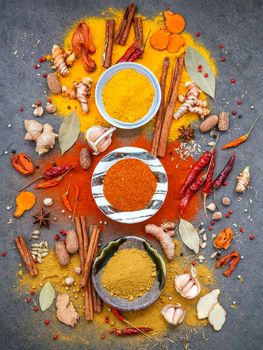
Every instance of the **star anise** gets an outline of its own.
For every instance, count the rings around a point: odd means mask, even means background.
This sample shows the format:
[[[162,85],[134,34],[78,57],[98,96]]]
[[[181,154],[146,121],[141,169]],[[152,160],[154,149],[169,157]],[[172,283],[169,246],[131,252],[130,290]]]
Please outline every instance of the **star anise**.
[[[41,210],[33,215],[33,219],[34,218],[33,224],[39,224],[39,228],[41,228],[41,226],[45,226],[49,227],[49,218],[50,212],[45,212],[43,208],[41,208]]]
[[[178,132],[179,130],[180,134],[179,138],[183,139],[185,141],[189,141],[195,138],[195,130],[193,129],[192,128],[190,124],[188,127],[182,126],[179,128],[178,127]]]

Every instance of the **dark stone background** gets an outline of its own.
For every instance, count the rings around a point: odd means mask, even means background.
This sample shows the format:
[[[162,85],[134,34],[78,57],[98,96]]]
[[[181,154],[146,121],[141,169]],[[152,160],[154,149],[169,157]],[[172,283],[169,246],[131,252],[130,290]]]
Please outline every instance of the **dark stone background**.
[[[1,89],[0,104],[1,124],[0,151],[1,163],[0,180],[1,207],[0,214],[1,224],[0,251],[7,250],[6,258],[0,257],[0,314],[0,349],[18,350],[55,349],[114,349],[141,348],[139,343],[112,337],[105,342],[101,341],[93,325],[81,328],[71,341],[74,331],[62,326],[57,328],[57,323],[51,324],[49,329],[42,324],[43,318],[52,318],[51,313],[44,317],[39,313],[33,314],[29,307],[23,301],[25,296],[20,296],[16,286],[16,273],[18,266],[17,252],[13,248],[13,240],[16,234],[30,234],[32,227],[30,214],[26,214],[23,220],[6,225],[12,213],[5,208],[12,203],[17,189],[24,181],[9,167],[9,156],[13,148],[19,151],[26,150],[29,154],[34,155],[33,144],[30,148],[23,140],[24,132],[22,120],[31,117],[30,103],[44,97],[45,81],[40,76],[37,80],[32,66],[41,55],[49,52],[52,43],[62,43],[63,35],[67,27],[85,15],[99,15],[102,9],[109,6],[124,7],[128,1],[73,1],[47,0],[43,1],[11,0],[0,0],[1,15],[0,82]],[[231,133],[221,137],[220,144],[248,129],[262,107],[262,0],[209,0],[189,1],[137,1],[140,12],[145,15],[151,16],[168,7],[183,14],[187,21],[187,31],[193,33],[201,31],[199,40],[207,46],[218,63],[217,90],[214,109],[217,113],[221,108],[236,109],[244,117],[231,120]],[[191,339],[191,349],[230,350],[238,349],[257,350],[262,349],[262,246],[263,242],[262,227],[262,119],[260,119],[249,141],[237,150],[237,160],[229,181],[233,185],[236,174],[247,165],[250,165],[252,174],[251,189],[243,197],[242,201],[233,200],[234,213],[229,222],[247,227],[246,233],[237,236],[233,246],[239,249],[244,258],[231,278],[225,280],[220,272],[216,272],[219,286],[222,290],[220,301],[228,312],[226,324],[220,333],[216,333],[209,327],[204,329],[207,341],[202,340],[200,335]],[[67,337],[61,337],[58,342],[53,342],[51,334],[58,333],[61,329]],[[224,45],[223,53],[227,59],[226,63],[219,62],[222,52],[217,47],[221,41]],[[57,128],[60,121],[51,117],[45,117],[45,121],[51,121]],[[219,156],[221,167],[227,158],[227,154],[222,152]],[[221,194],[231,194],[233,186],[223,189]],[[229,306],[234,299],[239,307],[235,311]],[[245,103],[237,109],[236,101],[241,97]],[[178,333],[177,329],[172,329],[168,332],[170,337]],[[26,107],[25,113],[17,112],[21,105]],[[237,79],[237,84],[233,87],[230,83],[231,78]],[[249,241],[248,236],[253,233],[255,237],[255,241]],[[239,273],[245,281],[241,284],[237,277]],[[200,142],[206,144],[209,137],[203,137]],[[217,228],[223,228],[227,223],[223,221]],[[181,348],[174,345],[169,344],[169,349]],[[205,253],[209,257],[211,250],[210,246]],[[44,231],[42,237],[51,235]],[[244,208],[248,208],[248,214],[244,213]],[[254,220],[249,222],[248,215]],[[256,107],[252,111],[250,105]],[[8,128],[10,122],[12,127]]]

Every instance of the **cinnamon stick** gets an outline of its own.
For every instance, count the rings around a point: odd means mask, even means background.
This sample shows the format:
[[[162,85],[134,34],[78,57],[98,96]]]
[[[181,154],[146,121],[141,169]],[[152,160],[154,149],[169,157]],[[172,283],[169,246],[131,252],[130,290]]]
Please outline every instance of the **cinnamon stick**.
[[[15,242],[21,256],[31,276],[37,276],[38,272],[36,265],[28,248],[24,238],[23,236],[18,236],[15,238]]]
[[[102,311],[102,301],[98,294],[97,293],[94,287],[93,282],[92,285],[92,292],[93,308],[94,312],[99,313]],[[94,254],[93,261],[94,263],[94,261],[98,255],[99,251],[98,245],[97,244]]]
[[[170,90],[171,92],[169,100],[167,100],[167,102],[163,123],[162,130],[161,132],[159,146],[157,155],[160,157],[164,157],[166,152],[168,139],[172,121],[175,104],[177,99],[179,84],[183,67],[184,61],[184,56],[180,56],[182,57],[176,59],[176,66],[174,69],[174,73],[172,77],[175,76],[171,80]]]
[[[83,244],[83,251],[84,261],[86,256],[88,249],[88,236],[86,228],[86,223],[85,218],[86,217],[82,216],[80,218],[82,232]]]
[[[125,45],[128,37],[129,33],[134,17],[136,10],[136,5],[133,3],[132,3],[128,6],[130,7],[127,7],[122,20],[116,36],[116,43],[121,45]]]
[[[114,41],[115,21],[114,19],[110,20],[106,20],[105,40],[105,45],[103,61],[103,67],[105,68],[109,68],[112,64],[112,54]]]
[[[97,245],[100,231],[100,230],[96,225],[93,227],[93,231],[90,238],[90,241],[87,254],[86,253],[86,257],[82,273],[82,277],[80,285],[83,289],[87,284],[89,275],[92,263],[95,250],[96,246]]]
[[[161,103],[159,109],[157,113],[155,125],[154,133],[151,152],[154,156],[157,156],[161,132],[163,121],[165,110],[165,92],[167,77],[168,72],[170,63],[169,57],[165,57],[163,61],[162,70],[160,81],[160,86],[162,95],[161,99]]]
[[[92,301],[91,278],[88,278],[87,285],[85,289],[84,295],[85,299],[85,319],[89,321],[92,321],[93,319],[93,305]]]
[[[79,253],[81,268],[83,269],[85,261],[84,254],[84,249],[83,240],[82,231],[81,222],[79,217],[75,217],[75,226],[78,239],[79,247]]]
[[[140,17],[135,17],[134,22],[134,28],[135,40],[137,40],[141,47],[142,45],[143,47],[143,29],[142,18]]]

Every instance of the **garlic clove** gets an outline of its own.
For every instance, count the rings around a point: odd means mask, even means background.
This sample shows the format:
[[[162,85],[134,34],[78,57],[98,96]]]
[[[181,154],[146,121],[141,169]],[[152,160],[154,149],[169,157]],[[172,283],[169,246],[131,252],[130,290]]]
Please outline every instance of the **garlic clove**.
[[[189,274],[183,274],[181,275],[176,275],[175,278],[175,287],[177,291],[181,291],[184,287],[189,281],[191,277],[191,275]]]
[[[41,117],[43,115],[44,111],[43,107],[41,106],[36,107],[33,111],[33,115],[37,117]]]
[[[207,318],[210,312],[214,306],[218,301],[218,297],[220,293],[220,289],[216,289],[208,293],[200,298],[197,304],[197,315],[198,319],[202,319]]]
[[[192,299],[196,297],[200,292],[200,289],[198,285],[196,284],[195,284],[186,292],[185,293],[185,298],[188,299]]]
[[[196,297],[200,293],[201,289],[199,282],[197,278],[190,274],[184,274],[180,275],[175,276],[175,287],[178,293],[183,297],[188,299],[192,299]]]
[[[168,304],[163,308],[161,312],[165,319],[169,324],[176,325],[180,324],[183,320],[185,316],[185,312],[181,306],[180,304],[174,304],[176,305]]]
[[[189,280],[189,281],[184,287],[181,292],[181,293],[185,294],[186,293],[195,285],[195,281],[192,279]]]
[[[97,155],[105,151],[110,145],[112,141],[112,133],[116,130],[115,126],[108,129],[101,126],[94,126],[90,128],[89,128],[86,133],[86,138],[89,145],[93,151],[93,155]]]
[[[220,331],[225,322],[226,318],[226,312],[222,306],[218,303],[214,305],[208,316],[209,323],[211,324],[216,331]]]

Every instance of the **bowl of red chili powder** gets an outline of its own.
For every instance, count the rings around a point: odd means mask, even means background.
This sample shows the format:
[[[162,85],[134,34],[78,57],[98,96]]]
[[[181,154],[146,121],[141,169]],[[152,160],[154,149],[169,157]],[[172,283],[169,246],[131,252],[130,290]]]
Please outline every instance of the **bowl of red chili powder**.
[[[168,190],[168,179],[165,170],[159,160],[149,152],[141,148],[133,147],[121,147],[109,153],[99,162],[94,171],[91,183],[93,197],[99,209],[108,217],[116,222],[132,224],[147,220],[155,214],[156,214],[163,204]]]

